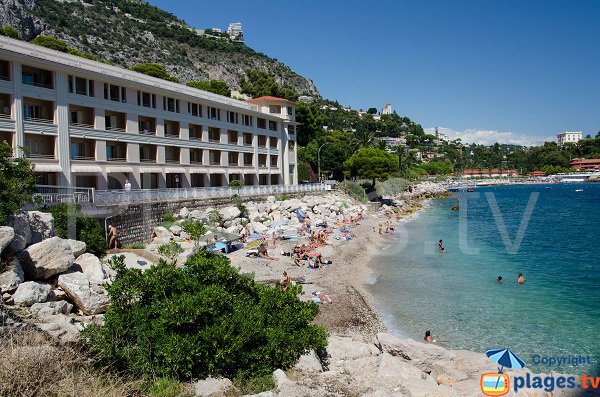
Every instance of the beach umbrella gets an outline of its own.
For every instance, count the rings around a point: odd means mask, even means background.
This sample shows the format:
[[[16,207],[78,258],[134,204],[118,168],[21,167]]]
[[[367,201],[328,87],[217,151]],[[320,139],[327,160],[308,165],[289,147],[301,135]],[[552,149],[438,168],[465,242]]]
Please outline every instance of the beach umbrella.
[[[508,349],[491,349],[486,351],[486,355],[493,361],[502,366],[500,373],[503,367],[514,369],[520,369],[525,367],[525,362],[519,357],[510,350]]]
[[[295,210],[298,219],[300,222],[304,222],[306,216],[305,215],[304,211],[299,207]]]
[[[244,248],[249,250],[250,249],[257,249],[261,244],[265,243],[265,240],[261,238],[262,239],[257,239],[249,242],[246,244]]]

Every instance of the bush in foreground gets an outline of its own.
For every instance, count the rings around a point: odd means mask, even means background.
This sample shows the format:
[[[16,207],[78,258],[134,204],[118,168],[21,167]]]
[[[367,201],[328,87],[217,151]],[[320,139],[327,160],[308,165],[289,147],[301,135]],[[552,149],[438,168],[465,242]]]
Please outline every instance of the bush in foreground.
[[[108,288],[113,303],[106,313],[104,326],[91,325],[82,333],[99,359],[131,374],[184,379],[220,376],[243,379],[269,374],[277,368],[286,368],[294,364],[302,353],[314,349],[323,349],[326,344],[326,333],[323,327],[310,324],[318,313],[318,306],[311,302],[300,302],[296,296],[300,287],[287,291],[255,283],[252,279],[243,276],[230,266],[227,258],[202,250],[190,257],[184,267],[178,269],[175,264],[162,261],[143,273],[138,269],[117,269],[117,278]]]

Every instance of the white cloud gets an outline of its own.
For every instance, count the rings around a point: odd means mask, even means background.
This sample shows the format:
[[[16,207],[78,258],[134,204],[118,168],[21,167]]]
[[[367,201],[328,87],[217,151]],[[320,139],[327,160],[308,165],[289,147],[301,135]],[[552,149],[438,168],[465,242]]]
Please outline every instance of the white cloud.
[[[448,136],[450,140],[460,138],[463,143],[475,143],[489,146],[497,142],[499,143],[520,145],[527,146],[541,145],[546,141],[553,141],[554,137],[543,137],[518,133],[489,130],[471,129],[467,129],[463,131],[457,131],[450,128],[438,127],[438,131]],[[435,134],[435,128],[424,128],[425,132],[429,134]]]

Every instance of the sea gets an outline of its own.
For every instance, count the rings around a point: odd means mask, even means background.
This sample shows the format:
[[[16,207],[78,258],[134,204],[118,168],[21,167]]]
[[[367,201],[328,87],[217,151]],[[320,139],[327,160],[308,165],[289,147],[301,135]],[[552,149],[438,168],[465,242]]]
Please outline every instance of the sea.
[[[374,275],[367,286],[376,307],[391,333],[423,341],[425,330],[430,330],[437,344],[449,348],[482,352],[494,348],[508,348],[520,357],[532,371],[545,373],[598,374],[600,366],[600,183],[576,184],[524,185],[479,187],[472,193],[459,193],[448,198],[427,201],[423,210],[397,227],[394,234],[386,235],[387,242],[380,254],[370,262]],[[568,363],[548,367],[551,357],[563,357]],[[525,284],[517,284],[518,272],[525,276]],[[436,249],[440,238],[446,251],[442,253]],[[450,210],[453,205],[459,205],[459,211]],[[502,276],[503,283],[497,282],[498,276]]]

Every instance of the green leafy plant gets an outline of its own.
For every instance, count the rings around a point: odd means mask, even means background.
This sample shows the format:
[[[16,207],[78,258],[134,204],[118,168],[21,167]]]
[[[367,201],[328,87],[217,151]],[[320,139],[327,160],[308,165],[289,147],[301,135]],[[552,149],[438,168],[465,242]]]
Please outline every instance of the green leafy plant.
[[[124,244],[122,247],[122,248],[127,249],[145,249],[147,244],[139,242],[135,242],[135,243]]]
[[[172,260],[178,255],[185,251],[184,250],[179,243],[178,243],[174,241],[170,241],[167,243],[163,244],[158,247],[158,252],[159,254]]]
[[[196,245],[200,244],[199,243],[199,239],[206,233],[206,229],[202,223],[196,220],[190,219],[184,221],[181,226],[184,231],[189,234],[192,240],[194,240]]]
[[[208,214],[209,222],[213,225],[219,225],[223,222],[223,218],[219,210],[217,209],[212,209]]]
[[[231,95],[231,91],[228,85],[224,82],[220,80],[198,80],[194,81],[191,81],[187,83],[188,86],[199,89],[211,92],[228,97],[232,96]]]
[[[278,201],[285,201],[290,199],[290,197],[286,194],[279,194],[275,196]]]
[[[65,238],[73,238],[86,243],[86,251],[99,257],[103,257],[108,247],[107,243],[101,222],[95,218],[82,213],[79,205],[59,204],[46,208],[39,209],[43,212],[48,212],[52,214],[55,222],[55,233],[58,237]],[[71,224],[75,226],[75,236],[69,235],[69,228]]]
[[[34,186],[36,179],[33,164],[25,158],[20,158],[12,159],[13,155],[13,150],[11,145],[4,141],[0,143],[0,225],[4,224],[9,216],[13,214],[21,208],[23,204],[32,201],[32,196],[34,192]]]
[[[15,39],[21,39],[21,36],[19,32],[11,26],[9,25],[3,25],[0,29],[0,35],[2,35]]]
[[[176,82],[180,82],[177,78],[169,74],[164,66],[159,64],[149,63],[144,63],[131,67],[131,70],[148,75],[154,77],[169,81]]]
[[[244,379],[270,374],[274,369],[291,367],[304,352],[311,350],[320,350],[326,346],[326,333],[323,327],[311,324],[320,309],[314,302],[301,302],[297,296],[302,287],[296,286],[287,291],[259,284],[241,275],[229,265],[229,260],[225,257],[202,250],[191,256],[183,267],[177,268],[174,263],[160,262],[142,273],[140,269],[125,269],[107,288],[112,303],[106,312],[104,325],[90,325],[83,332],[83,337],[101,363],[111,363],[115,369],[125,371],[135,376],[144,375],[177,379],[204,378],[208,375]]]

